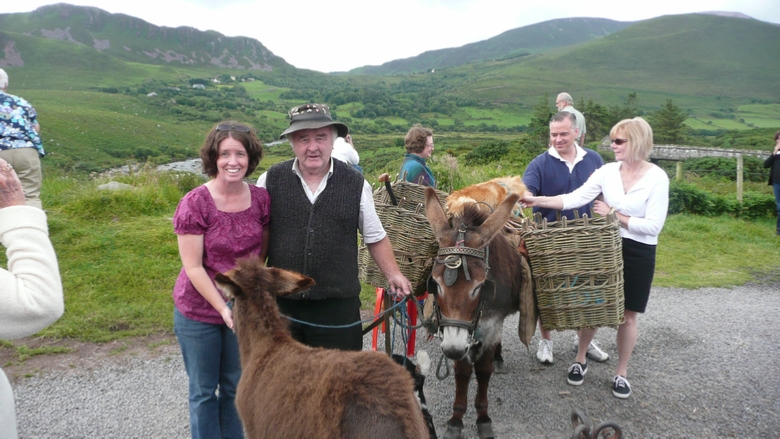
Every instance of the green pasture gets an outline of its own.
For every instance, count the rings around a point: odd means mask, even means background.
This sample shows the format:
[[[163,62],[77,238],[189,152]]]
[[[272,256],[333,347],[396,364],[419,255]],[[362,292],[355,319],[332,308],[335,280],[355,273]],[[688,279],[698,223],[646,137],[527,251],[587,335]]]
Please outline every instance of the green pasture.
[[[684,123],[693,129],[714,130],[718,129],[729,130],[740,130],[749,128],[746,123],[743,123],[736,120],[717,118],[708,118],[704,116],[700,116],[696,118],[690,118]]]
[[[289,89],[272,86],[266,84],[262,81],[256,80],[254,81],[250,81],[240,82],[241,86],[245,88],[247,92],[252,98],[264,101],[268,100],[279,101],[279,95]]]

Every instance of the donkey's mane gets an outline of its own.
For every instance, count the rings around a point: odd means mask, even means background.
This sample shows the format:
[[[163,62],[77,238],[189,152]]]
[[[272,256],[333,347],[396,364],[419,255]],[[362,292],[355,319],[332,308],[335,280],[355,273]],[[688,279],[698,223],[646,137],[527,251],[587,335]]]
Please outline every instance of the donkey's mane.
[[[490,248],[490,261],[491,273],[494,280],[501,283],[505,283],[512,289],[519,288],[521,280],[514,275],[518,273],[516,267],[520,266],[520,255],[516,248],[499,231],[488,245]],[[460,224],[465,224],[469,230],[474,230],[480,226],[486,221],[490,214],[478,208],[476,202],[464,205],[462,215],[451,218],[450,223],[456,233]]]

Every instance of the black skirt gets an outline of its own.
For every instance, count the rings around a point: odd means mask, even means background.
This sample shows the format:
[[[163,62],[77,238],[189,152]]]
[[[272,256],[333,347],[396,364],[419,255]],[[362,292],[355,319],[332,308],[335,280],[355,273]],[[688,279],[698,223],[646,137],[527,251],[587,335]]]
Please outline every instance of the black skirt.
[[[622,238],[622,252],[624,264],[624,275],[625,309],[644,314],[648,301],[651,287],[654,275],[656,254],[656,245],[650,245],[638,242],[627,238]]]

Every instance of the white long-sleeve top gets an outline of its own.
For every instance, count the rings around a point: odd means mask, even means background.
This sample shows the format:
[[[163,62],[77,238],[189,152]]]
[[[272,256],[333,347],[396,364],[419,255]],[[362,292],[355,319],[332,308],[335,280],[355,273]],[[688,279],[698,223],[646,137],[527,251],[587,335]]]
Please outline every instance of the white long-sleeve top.
[[[56,255],[48,236],[48,230],[45,213],[38,208],[27,206],[13,206],[0,209],[0,240],[7,250],[8,270],[0,268],[0,339],[13,339],[31,335],[43,329],[58,319],[64,312],[63,290]]]
[[[669,179],[665,172],[654,164],[640,180],[636,182],[628,193],[624,192],[620,172],[621,162],[614,162],[605,165],[595,171],[587,181],[578,189],[568,194],[562,195],[563,209],[569,209],[583,205],[595,199],[600,193],[604,193],[604,202],[618,212],[629,217],[627,227],[620,229],[622,237],[631,239],[645,244],[656,245],[667,215],[669,195]]]
[[[0,339],[14,339],[34,334],[57,320],[64,312],[63,290],[56,256],[48,235],[46,216],[42,210],[32,206],[13,206],[0,209],[0,241],[7,248],[8,270],[0,269]],[[17,438],[13,391],[5,374],[0,368],[0,436],[10,439]]]

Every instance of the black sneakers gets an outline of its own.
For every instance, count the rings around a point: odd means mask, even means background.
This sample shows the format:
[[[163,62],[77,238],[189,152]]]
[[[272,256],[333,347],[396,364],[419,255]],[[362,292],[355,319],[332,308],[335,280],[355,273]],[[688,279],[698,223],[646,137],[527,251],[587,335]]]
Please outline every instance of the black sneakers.
[[[631,393],[630,385],[626,378],[619,375],[615,375],[612,390],[613,395],[618,398],[625,399],[629,397]]]
[[[584,380],[584,376],[587,372],[587,363],[583,364],[576,362],[568,369],[568,375],[567,380],[568,384],[577,386],[582,384]]]

